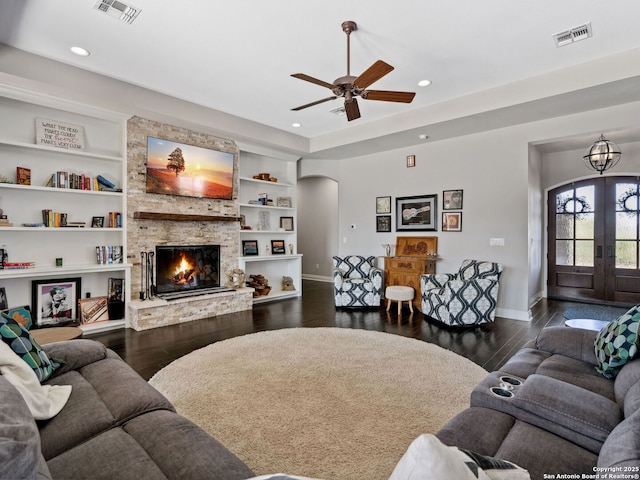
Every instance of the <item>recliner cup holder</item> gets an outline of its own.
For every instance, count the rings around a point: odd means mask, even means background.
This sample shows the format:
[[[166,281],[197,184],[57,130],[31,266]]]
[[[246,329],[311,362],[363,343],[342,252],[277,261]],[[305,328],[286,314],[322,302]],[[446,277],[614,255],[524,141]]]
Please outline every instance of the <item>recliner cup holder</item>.
[[[507,384],[514,386],[518,386],[522,385],[522,382],[518,379],[513,377],[507,376],[500,376],[499,378],[502,383]]]
[[[495,395],[496,396],[506,398],[510,398],[514,396],[514,393],[510,390],[500,387],[495,387],[495,386],[490,388],[491,393]]]

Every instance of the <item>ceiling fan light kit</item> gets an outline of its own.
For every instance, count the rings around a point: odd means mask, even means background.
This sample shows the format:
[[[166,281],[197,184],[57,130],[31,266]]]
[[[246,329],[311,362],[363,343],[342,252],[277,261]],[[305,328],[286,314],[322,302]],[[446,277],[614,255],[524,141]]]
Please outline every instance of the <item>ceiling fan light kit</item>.
[[[352,21],[344,21],[342,25],[342,30],[347,36],[347,75],[337,78],[332,84],[301,73],[292,74],[293,77],[328,88],[332,91],[333,96],[293,108],[292,111],[297,111],[329,101],[339,98],[344,98],[344,108],[348,121],[355,120],[361,116],[356,97],[369,100],[405,103],[411,103],[416,92],[406,92],[379,90],[365,90],[371,85],[392,71],[395,68],[379,59],[358,77],[350,75],[350,34],[358,29],[356,23]]]

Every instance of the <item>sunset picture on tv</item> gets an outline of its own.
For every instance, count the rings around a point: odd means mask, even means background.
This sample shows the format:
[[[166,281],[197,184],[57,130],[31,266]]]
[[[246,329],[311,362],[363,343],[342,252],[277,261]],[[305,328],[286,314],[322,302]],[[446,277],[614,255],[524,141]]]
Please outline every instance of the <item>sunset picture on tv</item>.
[[[213,199],[232,199],[233,191],[233,176],[234,154],[175,142],[147,136],[147,163],[146,192],[150,193]]]

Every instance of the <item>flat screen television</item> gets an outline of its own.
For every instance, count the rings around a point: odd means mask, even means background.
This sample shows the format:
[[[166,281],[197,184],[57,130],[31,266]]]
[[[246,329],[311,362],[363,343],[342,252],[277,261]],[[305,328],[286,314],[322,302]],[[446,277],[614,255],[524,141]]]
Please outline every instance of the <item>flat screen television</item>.
[[[156,291],[158,295],[177,292],[183,292],[207,288],[220,287],[220,245],[197,245],[195,246],[156,246],[155,258],[156,262]]]
[[[233,199],[233,190],[234,154],[148,136],[147,141],[146,176],[146,192],[149,193],[213,199]]]

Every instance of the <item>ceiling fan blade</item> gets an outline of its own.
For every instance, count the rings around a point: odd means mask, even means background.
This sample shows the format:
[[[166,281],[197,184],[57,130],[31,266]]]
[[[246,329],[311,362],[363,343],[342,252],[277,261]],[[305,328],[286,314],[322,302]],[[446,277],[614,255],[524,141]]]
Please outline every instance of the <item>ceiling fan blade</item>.
[[[360,113],[359,108],[357,102],[355,98],[350,101],[345,101],[344,108],[345,106],[345,112],[347,116],[348,121],[351,121],[360,118]]]
[[[300,106],[290,109],[293,111],[297,111],[322,103],[339,98],[336,96],[332,96],[317,101]]]
[[[315,78],[301,73],[291,74],[292,77],[296,78],[328,88],[333,90],[333,89],[337,87],[335,85]]]
[[[407,103],[411,103],[415,96],[415,92],[383,91],[385,90],[367,90],[361,94],[361,97],[368,100],[373,100],[393,102]]]
[[[353,84],[358,87],[364,89],[392,71],[394,67],[380,60],[378,60],[364,72],[354,80]]]

